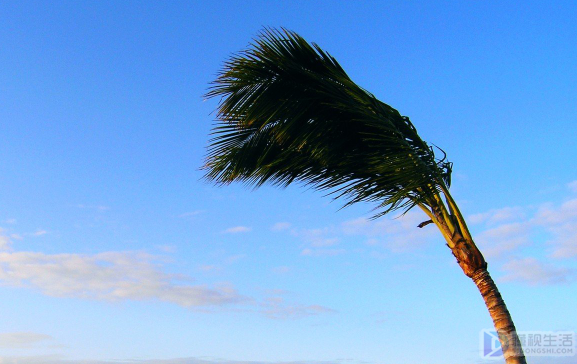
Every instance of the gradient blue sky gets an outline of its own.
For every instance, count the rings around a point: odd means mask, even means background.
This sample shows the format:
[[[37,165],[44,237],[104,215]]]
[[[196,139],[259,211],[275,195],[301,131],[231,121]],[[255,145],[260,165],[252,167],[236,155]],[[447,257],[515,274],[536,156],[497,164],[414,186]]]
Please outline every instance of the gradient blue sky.
[[[284,26],[317,43],[337,58],[353,80],[412,119],[424,139],[444,148],[455,165],[452,191],[467,218],[520,330],[577,330],[575,278],[577,270],[577,67],[577,9],[572,1],[515,2],[333,1],[242,1],[115,1],[4,1],[0,10],[0,363],[92,362],[106,364],[128,359],[150,363],[311,362],[342,363],[479,363],[479,332],[492,324],[474,284],[463,275],[434,227],[415,228],[425,218],[418,212],[369,221],[371,205],[359,205],[339,211],[340,204],[296,185],[282,191],[265,186],[255,192],[238,185],[218,189],[202,181],[201,167],[217,101],[201,98],[225,58],[245,47],[263,26]],[[565,359],[548,359],[546,363],[571,363]]]

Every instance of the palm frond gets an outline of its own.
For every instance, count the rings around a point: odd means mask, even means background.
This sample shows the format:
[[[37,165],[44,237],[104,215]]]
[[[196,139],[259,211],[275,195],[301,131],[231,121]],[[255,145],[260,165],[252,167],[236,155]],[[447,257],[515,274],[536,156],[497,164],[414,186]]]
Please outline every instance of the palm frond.
[[[451,163],[436,159],[432,148],[422,141],[410,120],[353,82],[335,59],[315,44],[310,44],[294,32],[285,30],[265,29],[248,49],[235,55],[227,61],[206,95],[221,98],[217,111],[217,123],[214,127],[205,166],[207,178],[218,183],[228,183],[238,180],[257,187],[267,182],[282,186],[298,181],[329,192],[336,198],[345,198],[348,205],[362,201],[377,202],[380,214],[397,209],[409,209],[416,204],[431,202],[432,195],[439,192],[441,184],[450,182]]]

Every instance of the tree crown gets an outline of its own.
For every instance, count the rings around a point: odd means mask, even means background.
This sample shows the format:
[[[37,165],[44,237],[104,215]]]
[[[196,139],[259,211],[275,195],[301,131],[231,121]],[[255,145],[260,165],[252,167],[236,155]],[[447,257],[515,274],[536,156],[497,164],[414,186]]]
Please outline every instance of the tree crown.
[[[297,180],[346,200],[345,206],[362,201],[377,202],[378,216],[399,208],[406,211],[418,204],[432,206],[436,196],[450,185],[451,163],[435,157],[434,149],[422,140],[410,120],[353,82],[334,58],[315,44],[310,44],[296,33],[287,30],[264,29],[247,49],[234,55],[226,62],[207,93],[207,97],[220,97],[217,113],[217,122],[213,129],[205,165],[207,179],[226,184],[237,180],[255,186],[268,182],[284,187]]]

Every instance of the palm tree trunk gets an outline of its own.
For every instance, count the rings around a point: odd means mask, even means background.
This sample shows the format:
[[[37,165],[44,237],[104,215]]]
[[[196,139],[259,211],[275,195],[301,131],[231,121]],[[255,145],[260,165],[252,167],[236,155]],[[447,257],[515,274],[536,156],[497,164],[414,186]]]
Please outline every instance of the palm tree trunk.
[[[485,302],[487,308],[492,319],[500,341],[506,364],[526,364],[524,353],[511,316],[501,295],[495,283],[487,270],[487,264],[482,254],[471,239],[465,239],[460,232],[455,232],[452,237],[448,239],[451,243],[450,247],[459,265],[465,274],[473,280],[480,292]]]
[[[478,288],[483,298],[488,309],[499,337],[506,364],[526,364],[525,357],[512,319],[504,301],[497,287],[486,268],[483,268],[476,271],[471,277]]]
[[[446,209],[442,201],[430,211],[425,210],[436,224],[447,241],[449,247],[464,273],[474,281],[484,300],[498,335],[506,364],[526,364],[525,358],[520,341],[510,314],[495,283],[487,270],[487,263],[482,254],[475,244],[467,227],[464,218],[446,188],[444,192],[448,205]],[[436,202],[440,201],[439,197]]]

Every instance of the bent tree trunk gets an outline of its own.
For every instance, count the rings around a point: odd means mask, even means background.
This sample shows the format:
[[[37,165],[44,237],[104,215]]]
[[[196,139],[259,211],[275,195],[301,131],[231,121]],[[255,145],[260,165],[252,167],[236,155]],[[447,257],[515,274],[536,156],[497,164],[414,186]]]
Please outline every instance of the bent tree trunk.
[[[495,283],[487,270],[487,264],[483,256],[472,240],[465,239],[458,233],[453,236],[450,247],[459,264],[463,270],[465,274],[473,280],[481,294],[492,319],[500,341],[506,364],[526,364],[524,353],[511,316],[501,295]]]
[[[445,197],[446,205],[440,196],[436,194],[430,209],[423,205],[419,206],[430,217],[432,222],[437,226],[447,243],[463,272],[474,281],[484,300],[498,335],[506,364],[526,364],[524,353],[511,316],[498,290],[487,269],[487,263],[474,242],[463,217],[451,195],[446,187],[442,191]]]
[[[504,301],[496,285],[492,279],[489,273],[486,269],[479,269],[471,277],[481,293],[492,319],[500,341],[504,357],[507,364],[526,364],[525,357],[512,319]]]

